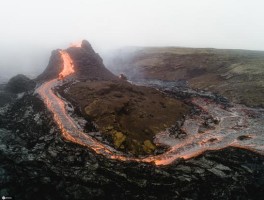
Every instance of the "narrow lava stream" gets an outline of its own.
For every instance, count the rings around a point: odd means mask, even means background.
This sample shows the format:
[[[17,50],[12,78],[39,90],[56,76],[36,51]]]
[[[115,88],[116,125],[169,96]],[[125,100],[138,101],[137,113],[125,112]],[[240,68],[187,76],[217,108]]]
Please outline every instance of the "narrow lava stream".
[[[193,103],[199,106],[204,110],[213,115],[219,118],[220,123],[216,128],[207,130],[203,133],[198,133],[198,131],[191,133],[183,140],[169,138],[166,134],[166,130],[164,133],[164,138],[161,137],[162,143],[170,146],[169,150],[162,154],[154,156],[150,156],[143,158],[139,158],[129,157],[111,147],[105,145],[83,132],[79,130],[77,123],[69,116],[65,108],[65,102],[54,93],[53,88],[59,84],[64,78],[74,73],[74,67],[73,62],[69,55],[66,51],[60,51],[61,57],[63,61],[63,69],[59,76],[59,78],[43,83],[36,91],[41,97],[49,110],[53,113],[54,119],[61,131],[64,138],[72,142],[85,146],[110,159],[115,159],[123,161],[132,161],[152,163],[156,165],[167,165],[179,158],[188,159],[199,155],[208,150],[217,150],[232,146],[246,149],[263,154],[264,150],[264,121],[263,112],[260,119],[252,120],[244,113],[245,107],[235,108],[229,112],[225,112],[219,108],[219,110],[215,105],[211,105],[212,109],[202,98],[193,99]],[[240,128],[235,125],[230,124],[231,119],[245,123]],[[237,137],[246,135],[249,138],[245,140],[238,140]]]

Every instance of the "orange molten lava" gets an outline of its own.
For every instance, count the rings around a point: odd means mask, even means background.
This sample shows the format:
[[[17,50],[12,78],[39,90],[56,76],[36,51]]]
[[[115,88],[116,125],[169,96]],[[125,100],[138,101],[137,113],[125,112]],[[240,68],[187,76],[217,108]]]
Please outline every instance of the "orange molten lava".
[[[67,52],[63,51],[60,51],[61,56],[63,61],[63,69],[60,73],[59,76],[60,80],[62,78],[64,78],[69,75],[75,72],[74,71],[73,61]]]
[[[170,149],[162,154],[143,158],[139,158],[129,157],[104,144],[101,143],[92,137],[81,131],[78,124],[74,120],[67,112],[65,106],[65,102],[54,93],[52,89],[58,85],[61,81],[55,79],[41,85],[37,90],[37,91],[44,101],[48,109],[53,113],[55,121],[59,127],[65,139],[89,148],[93,150],[98,154],[104,155],[105,157],[122,161],[132,161],[152,163],[156,165],[167,165],[179,158],[188,159],[199,155],[208,150],[219,150],[231,146],[246,149],[263,154],[264,152],[264,138],[262,133],[264,130],[264,118],[258,119],[251,118],[241,111],[246,109],[242,106],[238,106],[225,110],[213,103],[208,103],[204,100],[200,98],[193,99],[193,104],[200,107],[203,110],[211,115],[220,119],[219,123],[213,128],[207,130],[202,133],[198,133],[198,127],[195,133],[189,124],[191,123],[200,123],[199,120],[195,121],[193,119],[189,119],[189,123],[184,127],[182,129],[188,132],[189,130],[188,138],[181,140],[177,140],[169,138],[167,140],[170,144]],[[63,60],[63,70],[59,75],[62,79],[74,73],[74,67],[73,62],[68,53],[62,50],[60,53]],[[238,136],[242,136],[244,135],[248,135],[249,140],[237,140]],[[173,143],[172,140],[176,140]]]

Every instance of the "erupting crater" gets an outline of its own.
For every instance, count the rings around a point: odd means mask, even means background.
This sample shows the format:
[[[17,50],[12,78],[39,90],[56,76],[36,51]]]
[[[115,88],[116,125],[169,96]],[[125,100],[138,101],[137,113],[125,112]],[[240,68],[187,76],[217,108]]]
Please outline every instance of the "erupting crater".
[[[91,55],[92,50],[89,43],[85,42],[81,45],[72,47],[67,50],[60,51],[60,58],[62,62],[62,68],[58,75],[58,77],[51,79],[52,76],[40,76],[43,77],[49,77],[50,80],[47,80],[35,91],[41,96],[47,107],[52,113],[65,139],[92,149],[97,153],[111,159],[117,159],[123,161],[132,161],[153,163],[156,165],[167,165],[180,158],[188,159],[199,155],[208,150],[217,150],[232,146],[251,150],[263,154],[264,150],[264,110],[248,108],[245,106],[235,104],[230,108],[223,108],[221,105],[203,98],[193,98],[191,103],[202,110],[200,115],[187,116],[182,126],[180,131],[187,135],[182,138],[178,138],[170,132],[168,129],[156,135],[155,143],[165,145],[169,147],[168,151],[159,155],[155,155],[139,158],[128,156],[107,145],[100,142],[91,136],[81,130],[79,125],[69,114],[66,109],[66,104],[53,90],[54,87],[62,84],[62,80],[81,71],[88,73],[91,69],[82,69],[83,65],[88,66],[91,60],[98,64],[102,62],[95,53]],[[108,70],[104,71],[100,75],[100,70],[105,69],[102,65],[98,68],[99,73],[91,74],[86,76],[98,79],[106,79],[104,78],[116,79]],[[91,59],[83,61],[82,55],[86,55]],[[76,48],[80,49],[77,52]],[[91,65],[91,68],[95,66]],[[82,78],[85,76],[79,76]]]

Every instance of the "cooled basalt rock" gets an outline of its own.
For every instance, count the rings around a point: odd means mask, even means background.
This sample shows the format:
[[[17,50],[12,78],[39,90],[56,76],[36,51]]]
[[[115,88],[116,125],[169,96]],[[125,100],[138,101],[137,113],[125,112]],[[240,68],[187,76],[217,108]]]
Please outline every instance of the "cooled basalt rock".
[[[9,80],[5,88],[5,91],[17,94],[18,93],[26,92],[31,90],[35,88],[36,83],[35,82],[24,75],[23,74],[19,74]]]
[[[13,101],[13,100],[16,96],[16,95],[9,92],[1,91],[0,92],[0,107],[5,105]]]
[[[53,79],[58,78],[60,72],[62,71],[63,67],[63,62],[60,55],[60,50],[56,50],[52,51],[49,61],[49,63],[48,65],[42,74],[39,75],[36,79],[37,82],[44,82]]]
[[[83,79],[88,80],[86,79],[107,80],[111,80],[116,79],[118,78],[114,75],[104,66],[102,58],[94,51],[92,47],[88,41],[84,40],[82,43],[81,48],[71,47],[66,50],[67,51],[74,62],[74,67],[75,73],[78,78],[79,79]]]

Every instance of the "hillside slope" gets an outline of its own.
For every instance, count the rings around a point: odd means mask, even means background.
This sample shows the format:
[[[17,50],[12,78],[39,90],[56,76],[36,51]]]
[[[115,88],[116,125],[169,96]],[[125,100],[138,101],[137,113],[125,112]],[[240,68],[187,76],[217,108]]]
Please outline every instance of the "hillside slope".
[[[109,59],[105,61],[108,68],[117,73],[124,73],[131,79],[156,79],[172,81],[179,80],[186,80],[191,87],[201,89],[213,91],[227,97],[233,102],[245,104],[249,106],[264,106],[264,52],[258,51],[234,50],[202,49],[183,48],[171,47],[147,47],[145,48],[128,48],[119,50]]]

